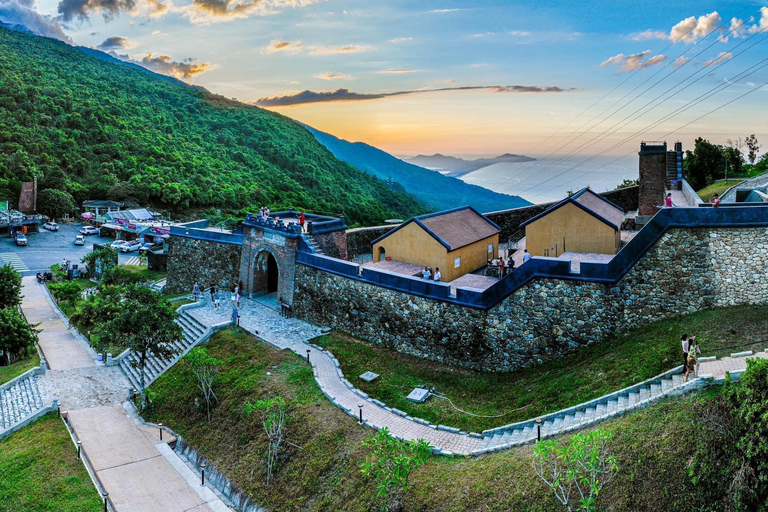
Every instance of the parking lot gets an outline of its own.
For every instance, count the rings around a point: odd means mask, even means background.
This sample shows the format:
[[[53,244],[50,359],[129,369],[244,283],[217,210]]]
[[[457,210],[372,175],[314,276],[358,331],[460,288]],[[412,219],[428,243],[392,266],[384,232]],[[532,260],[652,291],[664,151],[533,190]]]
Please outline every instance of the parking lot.
[[[18,271],[24,275],[34,274],[39,271],[48,269],[51,265],[59,263],[66,258],[73,264],[81,264],[80,258],[92,250],[93,243],[109,243],[114,241],[110,238],[105,238],[94,235],[85,236],[85,246],[77,246],[72,243],[84,223],[59,224],[59,232],[53,232],[43,229],[41,224],[39,233],[31,233],[27,235],[28,245],[19,247],[9,235],[0,235],[0,266],[9,263]],[[119,264],[125,264],[130,258],[139,255],[135,252],[126,254],[119,253]]]

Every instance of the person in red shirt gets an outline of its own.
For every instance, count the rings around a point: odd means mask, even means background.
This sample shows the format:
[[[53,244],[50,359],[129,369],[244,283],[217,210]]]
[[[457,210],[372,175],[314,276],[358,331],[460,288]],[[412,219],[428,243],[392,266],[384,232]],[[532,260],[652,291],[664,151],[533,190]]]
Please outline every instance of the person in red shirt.
[[[710,204],[711,203],[713,207],[718,207],[720,203],[720,199],[718,194],[714,194],[713,199],[710,200]]]
[[[301,228],[301,231],[304,232],[305,218],[305,216],[303,212],[301,212],[300,215],[299,219],[299,223]]]

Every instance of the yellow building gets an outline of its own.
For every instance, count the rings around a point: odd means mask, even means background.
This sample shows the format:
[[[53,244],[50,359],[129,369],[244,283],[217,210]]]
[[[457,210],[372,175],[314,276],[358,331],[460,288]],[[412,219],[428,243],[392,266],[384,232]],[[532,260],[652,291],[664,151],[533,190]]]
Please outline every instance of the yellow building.
[[[625,211],[603,197],[586,188],[551,207],[541,214],[520,225],[525,228],[526,248],[532,256],[545,256],[556,257],[565,252],[612,254],[618,253],[621,242],[620,230]]]
[[[372,242],[372,250],[374,261],[383,261],[388,258],[415,265],[439,268],[442,276],[441,281],[448,282],[486,265],[488,260],[498,257],[498,248],[500,228],[472,207],[468,206],[413,218],[386,234]]]

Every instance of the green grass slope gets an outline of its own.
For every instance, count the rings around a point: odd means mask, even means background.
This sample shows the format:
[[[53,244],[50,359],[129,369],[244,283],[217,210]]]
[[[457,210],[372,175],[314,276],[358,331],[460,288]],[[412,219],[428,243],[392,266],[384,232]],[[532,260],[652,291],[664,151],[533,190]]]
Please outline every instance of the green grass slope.
[[[96,58],[63,42],[0,28],[0,199],[17,200],[21,182],[39,176],[40,189],[51,188],[69,191],[78,203],[86,199],[130,200],[180,212],[197,208],[244,209],[267,205],[274,211],[291,206],[304,209],[345,214],[351,224],[375,224],[392,217],[408,217],[425,211],[415,198],[389,189],[381,181],[336,159],[306,129],[288,118],[258,108],[232,101],[150,72]]]
[[[97,512],[103,509],[102,501],[82,462],[76,458],[76,450],[63,422],[55,413],[51,413],[21,430],[0,441],[0,510],[8,512],[48,511],[55,512]]]
[[[143,416],[150,421],[162,422],[179,433],[232,481],[264,508],[275,511],[301,510],[362,511],[377,510],[376,485],[362,476],[358,464],[368,456],[368,450],[360,446],[364,438],[373,432],[333,405],[321,393],[305,360],[288,351],[279,351],[237,328],[217,333],[205,348],[224,363],[214,388],[219,400],[208,423],[194,375],[184,362],[175,365],[150,387],[151,407]],[[699,419],[695,415],[694,402],[710,398],[712,391],[665,400],[642,410],[600,424],[616,436],[610,447],[620,467],[617,476],[600,495],[600,510],[630,511],[643,510],[701,510],[704,504],[687,474],[691,449],[699,440],[690,435]],[[492,510],[505,511],[544,511],[563,510],[533,471],[531,450],[528,446],[479,457],[434,457],[412,474],[409,494],[404,501],[405,510],[434,511]],[[266,449],[265,433],[258,418],[245,416],[244,403],[280,395],[288,402],[284,450],[272,483],[267,485],[262,457]]]
[[[526,206],[532,204],[521,197],[494,192],[479,186],[469,184],[457,178],[447,176],[403,161],[377,148],[361,142],[351,143],[310,127],[306,127],[316,138],[338,158],[361,170],[365,171],[383,180],[391,179],[402,187],[409,193],[428,205],[434,210],[441,210],[470,205],[482,212],[489,212]]]

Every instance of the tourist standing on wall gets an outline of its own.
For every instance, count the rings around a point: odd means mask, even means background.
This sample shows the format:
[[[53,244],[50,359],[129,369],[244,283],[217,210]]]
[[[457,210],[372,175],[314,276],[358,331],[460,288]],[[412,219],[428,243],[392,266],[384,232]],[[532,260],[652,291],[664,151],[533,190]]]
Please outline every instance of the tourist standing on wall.
[[[530,253],[525,248],[523,258],[523,263],[530,261],[531,257]]]
[[[439,268],[440,267],[436,267],[434,277],[434,281],[440,281],[441,279],[441,274]]]
[[[305,220],[305,214],[302,212],[300,213],[299,222],[302,234],[304,232]]]
[[[507,262],[508,270],[508,274],[512,272],[514,270],[515,266],[514,260],[513,259],[511,255],[509,255]]]
[[[672,195],[673,194],[669,193],[666,195],[665,202],[665,207],[671,207],[675,206],[672,201]]]
[[[713,207],[718,207],[720,203],[720,199],[718,194],[714,194],[710,202]]]
[[[422,278],[425,279],[429,279],[431,275],[431,273],[428,266],[425,266],[423,271],[422,272]]]

